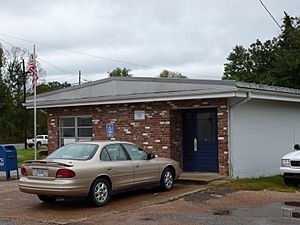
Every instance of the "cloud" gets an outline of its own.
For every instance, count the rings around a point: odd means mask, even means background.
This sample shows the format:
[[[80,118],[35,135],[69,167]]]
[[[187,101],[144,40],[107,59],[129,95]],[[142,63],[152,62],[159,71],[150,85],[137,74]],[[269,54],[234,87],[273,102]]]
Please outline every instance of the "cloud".
[[[116,67],[124,67],[131,68],[135,76],[156,76],[163,69],[167,68],[181,72],[192,78],[202,78],[217,79],[221,78],[226,58],[235,45],[241,44],[247,47],[257,39],[266,40],[278,35],[279,30],[261,6],[259,1],[233,0],[221,1],[200,0],[180,1],[169,0],[161,1],[156,0],[142,1],[138,0],[124,1],[111,0],[95,1],[64,0],[58,1],[47,1],[29,0],[27,1],[6,1],[1,3],[0,14],[0,33],[13,35],[24,39],[33,40],[37,46],[38,57],[40,57],[42,66],[47,70],[46,80],[56,79],[63,82],[66,76],[72,74],[76,77],[79,69],[92,79],[106,76],[106,72],[110,71]],[[300,4],[299,0],[265,0],[265,2],[277,20],[281,21],[283,10],[297,17]],[[0,34],[0,38],[23,48],[32,49],[32,43],[5,37]],[[133,63],[128,64],[104,59],[108,58]],[[58,47],[59,49],[49,47],[49,45]],[[92,55],[100,57],[92,57],[87,55]]]

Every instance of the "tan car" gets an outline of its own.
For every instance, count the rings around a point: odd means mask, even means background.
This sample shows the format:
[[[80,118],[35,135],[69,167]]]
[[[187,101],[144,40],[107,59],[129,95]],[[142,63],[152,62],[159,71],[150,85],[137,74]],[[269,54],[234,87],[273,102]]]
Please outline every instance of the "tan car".
[[[134,188],[140,186],[159,184],[163,191],[169,191],[173,186],[174,180],[178,178],[180,174],[179,164],[175,161],[171,159],[157,157],[132,143],[126,142],[120,142],[100,141],[98,142],[81,142],[64,146],[56,150],[46,158],[42,160],[32,161],[27,161],[21,168],[21,177],[19,181],[19,189],[23,192],[37,194],[40,200],[46,202],[54,202],[57,198],[76,197],[87,197],[95,206],[102,206],[108,203],[112,194],[118,191]]]

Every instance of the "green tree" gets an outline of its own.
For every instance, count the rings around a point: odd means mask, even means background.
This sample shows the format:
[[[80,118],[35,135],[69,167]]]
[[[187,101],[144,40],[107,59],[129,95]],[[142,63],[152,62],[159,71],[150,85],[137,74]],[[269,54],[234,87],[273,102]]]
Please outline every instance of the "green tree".
[[[223,79],[251,82],[270,85],[283,86],[287,87],[300,88],[300,22],[299,18],[293,18],[286,14],[283,21],[282,32],[278,37],[274,37],[272,40],[268,40],[263,43],[259,40],[254,43],[247,49],[239,45],[234,47],[234,48],[227,58],[228,62],[224,64],[224,70]]]
[[[159,75],[160,78],[182,78],[180,79],[184,78],[188,78],[187,77],[178,72],[174,72],[166,70],[163,70]]]
[[[15,131],[17,130],[14,121],[14,115],[15,117],[14,110],[15,108],[13,102],[13,97],[9,90],[9,89],[3,78],[2,70],[3,71],[4,71],[5,59],[3,49],[0,45],[0,143],[7,143],[11,142],[15,140]]]
[[[57,81],[52,81],[54,82],[48,82],[48,84],[49,90],[47,91],[51,91],[63,88],[70,87],[71,87],[71,84],[67,82],[61,83]]]
[[[7,124],[8,124],[6,135],[6,142],[22,141],[24,132],[24,119],[23,115],[24,109],[22,105],[23,101],[23,81],[22,64],[21,66],[22,59],[28,57],[28,53],[27,51],[17,47],[12,47],[10,51],[6,50],[2,59],[2,79],[7,89],[7,92],[4,92],[7,99],[6,102],[6,107],[7,107],[5,115],[3,115]]]
[[[0,143],[8,143],[23,142],[24,129],[24,119],[23,115],[24,111],[23,102],[23,94],[24,92],[22,67],[21,63],[24,58],[26,62],[29,57],[29,52],[17,47],[13,47],[9,50],[4,51],[0,44]],[[39,111],[38,112],[38,132],[47,132],[47,118],[45,114]],[[32,136],[33,130],[33,114],[32,110],[28,110],[27,125],[28,123],[27,131],[28,135]],[[44,71],[39,65],[39,82],[41,82],[44,72]],[[30,84],[27,88],[31,85],[31,75],[27,74],[25,78]],[[30,91],[26,93],[30,96]]]
[[[276,81],[276,85],[289,87],[300,88],[300,17],[296,18],[292,17],[285,13],[285,16],[283,22],[283,32],[279,35],[276,52],[275,50],[276,57],[273,64],[272,75],[274,76]]]
[[[123,69],[119,68],[116,68],[110,72],[108,72],[108,76],[111,77],[132,77],[132,73],[131,75],[130,72],[131,70],[124,67]]]

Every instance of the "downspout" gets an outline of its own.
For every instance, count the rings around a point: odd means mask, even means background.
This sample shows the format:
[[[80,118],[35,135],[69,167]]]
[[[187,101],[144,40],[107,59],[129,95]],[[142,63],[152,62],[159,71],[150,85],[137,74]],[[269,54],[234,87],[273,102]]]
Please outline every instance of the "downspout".
[[[252,99],[252,95],[251,92],[247,92],[246,94],[246,98],[238,102],[234,103],[231,105],[230,106],[231,108],[234,107],[241,105],[246,103]]]
[[[229,98],[228,101],[229,110],[228,113],[228,137],[229,137],[228,141],[229,151],[228,149],[229,159],[229,177],[232,178],[233,176],[232,168],[232,164],[231,143],[232,143],[231,138],[231,122],[232,118],[231,113],[232,108],[234,108],[236,107],[244,104],[251,100],[252,98],[251,92],[247,92],[246,94],[246,98],[238,102],[234,103],[230,105],[229,102]]]

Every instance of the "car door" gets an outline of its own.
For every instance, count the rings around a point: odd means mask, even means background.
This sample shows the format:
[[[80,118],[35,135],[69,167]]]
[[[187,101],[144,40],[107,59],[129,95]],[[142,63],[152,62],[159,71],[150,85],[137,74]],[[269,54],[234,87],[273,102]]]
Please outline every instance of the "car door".
[[[117,190],[129,188],[133,186],[134,186],[134,167],[132,162],[120,144],[109,144],[104,147],[101,152],[100,159],[101,160],[106,171],[109,176],[111,177],[112,181],[113,190]]]
[[[160,172],[159,163],[155,160],[157,159],[148,159],[148,153],[141,148],[135,145],[131,144],[123,143],[123,147],[125,148],[131,159],[133,163],[134,167],[134,172],[135,184],[138,185],[142,185],[146,184],[157,183],[160,179]]]

